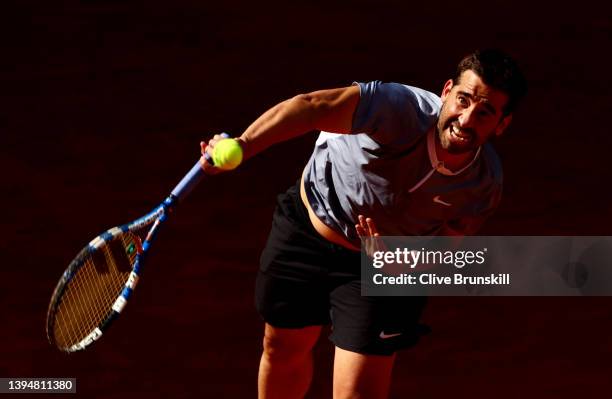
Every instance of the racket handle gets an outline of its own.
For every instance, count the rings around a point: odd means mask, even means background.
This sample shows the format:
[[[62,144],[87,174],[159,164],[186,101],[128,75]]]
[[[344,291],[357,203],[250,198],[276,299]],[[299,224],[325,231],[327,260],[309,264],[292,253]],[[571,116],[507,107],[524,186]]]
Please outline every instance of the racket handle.
[[[177,201],[179,202],[187,196],[198,184],[204,177],[205,173],[199,159],[196,163],[171,192],[172,196],[176,197]]]
[[[172,190],[171,195],[175,197],[178,202],[179,202],[191,192],[198,184],[202,180],[205,175],[201,165],[200,160],[191,168],[191,169],[183,178],[176,187]],[[210,165],[214,165],[214,162],[211,156],[206,152],[205,152],[203,156]],[[227,133],[223,132],[221,136],[226,139],[230,137]]]

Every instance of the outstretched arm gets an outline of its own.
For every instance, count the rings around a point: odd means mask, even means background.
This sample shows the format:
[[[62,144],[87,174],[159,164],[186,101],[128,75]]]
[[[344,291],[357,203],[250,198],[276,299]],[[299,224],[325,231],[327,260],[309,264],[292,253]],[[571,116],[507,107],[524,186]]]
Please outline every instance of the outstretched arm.
[[[321,130],[339,133],[351,133],[352,119],[359,100],[360,92],[358,86],[347,86],[349,87],[317,91],[311,93],[298,95],[276,105],[264,113],[249,126],[239,138],[237,138],[243,149],[244,159],[250,158],[274,144],[294,138],[313,130]],[[220,137],[216,137],[207,143],[202,143],[202,147],[211,154],[215,144]]]

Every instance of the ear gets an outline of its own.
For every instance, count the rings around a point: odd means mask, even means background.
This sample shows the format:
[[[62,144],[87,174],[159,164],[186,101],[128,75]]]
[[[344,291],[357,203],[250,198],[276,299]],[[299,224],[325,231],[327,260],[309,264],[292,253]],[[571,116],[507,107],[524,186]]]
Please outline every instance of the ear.
[[[448,80],[447,80],[444,86],[441,95],[441,99],[443,103],[445,101],[453,86],[453,81],[454,80],[450,79]]]
[[[503,117],[502,118],[497,126],[495,130],[495,135],[497,136],[501,136],[502,134],[511,122],[512,120],[512,113],[508,115]]]

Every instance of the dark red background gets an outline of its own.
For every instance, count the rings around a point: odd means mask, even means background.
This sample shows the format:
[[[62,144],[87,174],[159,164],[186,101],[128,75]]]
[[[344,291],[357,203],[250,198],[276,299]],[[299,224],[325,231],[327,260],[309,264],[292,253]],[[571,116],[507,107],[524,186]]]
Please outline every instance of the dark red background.
[[[110,1],[74,2],[24,1],[3,3],[1,30],[2,49],[0,68],[0,162],[2,178],[0,377],[77,377],[80,397],[121,398],[138,394],[148,397],[255,397],[262,325],[252,304],[254,274],[269,227],[276,194],[297,179],[316,136],[312,135],[275,147],[233,173],[207,180],[187,201],[160,236],[137,291],[124,316],[92,350],[72,355],[61,354],[47,344],[44,331],[47,302],[61,273],[78,250],[103,229],[137,218],[160,201],[199,157],[198,141],[222,130],[237,135],[262,112],[279,101],[302,92],[376,79],[407,83],[439,92],[461,56],[479,47],[498,45],[518,58],[531,82],[531,92],[507,134],[497,144],[505,166],[505,194],[501,207],[482,234],[509,235],[609,235],[612,216],[609,185],[611,66],[609,55],[612,35],[610,13],[593,2],[488,1],[416,3],[405,1],[274,2],[133,2]],[[401,354],[396,367],[391,398],[487,397],[599,398],[610,385],[612,345],[611,299],[605,298],[432,298],[424,319],[435,331],[416,348]],[[317,349],[317,372],[309,398],[331,397],[331,344],[324,338]]]

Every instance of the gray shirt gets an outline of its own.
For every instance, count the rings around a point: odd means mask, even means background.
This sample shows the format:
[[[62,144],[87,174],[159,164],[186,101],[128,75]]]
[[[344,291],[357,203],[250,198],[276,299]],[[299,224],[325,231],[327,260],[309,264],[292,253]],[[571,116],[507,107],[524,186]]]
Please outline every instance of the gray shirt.
[[[487,143],[481,147],[470,164],[458,171],[450,172],[436,157],[434,132],[442,101],[437,95],[418,88],[400,84],[376,82],[360,83],[360,99],[353,118],[352,134],[340,134],[321,132],[304,173],[305,190],[310,206],[322,222],[359,246],[359,240],[354,227],[359,213],[373,219],[382,235],[437,235],[445,225],[463,234],[473,234],[496,207],[500,199],[502,184],[502,171],[499,159],[491,145]]]

